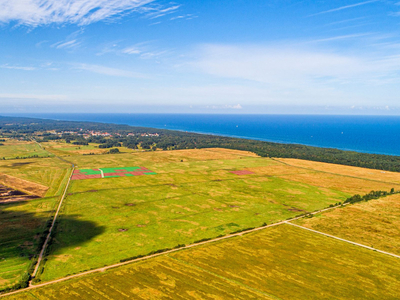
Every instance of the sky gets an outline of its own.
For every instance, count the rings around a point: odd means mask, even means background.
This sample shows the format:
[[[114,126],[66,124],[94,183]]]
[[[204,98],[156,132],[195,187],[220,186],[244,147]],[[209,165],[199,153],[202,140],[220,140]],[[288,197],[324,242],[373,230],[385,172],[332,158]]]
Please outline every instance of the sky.
[[[345,1],[243,0],[179,0],[175,1],[139,0],[0,0],[0,113],[196,113],[355,114],[400,115],[400,0]]]

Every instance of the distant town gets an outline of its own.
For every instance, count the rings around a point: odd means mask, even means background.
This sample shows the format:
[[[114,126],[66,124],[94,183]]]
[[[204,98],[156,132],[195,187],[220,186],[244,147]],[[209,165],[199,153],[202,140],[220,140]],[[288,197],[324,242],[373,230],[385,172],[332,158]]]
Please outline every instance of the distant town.
[[[91,137],[96,137],[100,136],[105,137],[118,137],[125,136],[132,137],[136,136],[145,137],[159,137],[159,133],[128,133],[124,135],[117,133],[112,133],[100,131],[87,130],[81,129],[77,131],[62,131],[50,130],[46,131],[47,133],[55,135],[61,136],[64,134],[77,135],[81,136],[86,139],[87,139]]]

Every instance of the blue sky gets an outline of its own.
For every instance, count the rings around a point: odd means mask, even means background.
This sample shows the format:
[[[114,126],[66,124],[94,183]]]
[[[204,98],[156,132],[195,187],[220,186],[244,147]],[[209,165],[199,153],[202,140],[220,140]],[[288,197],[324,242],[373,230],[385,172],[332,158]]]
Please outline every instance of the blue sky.
[[[400,114],[400,1],[344,1],[234,0],[208,1],[95,0],[0,0],[0,113],[60,112],[126,112],[241,113],[310,113],[343,114]]]

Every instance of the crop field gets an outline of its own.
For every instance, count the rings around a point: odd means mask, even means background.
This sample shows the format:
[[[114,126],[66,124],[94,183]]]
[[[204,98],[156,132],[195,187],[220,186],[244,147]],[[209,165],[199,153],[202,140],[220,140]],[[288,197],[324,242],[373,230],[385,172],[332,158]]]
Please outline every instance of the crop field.
[[[373,188],[381,190],[399,189],[399,185],[376,181],[337,174],[328,174],[316,170],[288,165],[273,159],[257,157],[246,152],[205,149],[201,150],[162,151],[125,154],[89,156],[72,156],[68,158],[82,169],[116,168],[120,166],[144,166],[158,174],[151,176],[142,176],[77,180],[72,181],[62,208],[56,234],[43,272],[40,276],[41,281],[47,281],[86,270],[116,263],[124,259],[162,249],[175,247],[179,244],[189,244],[202,239],[211,238],[252,227],[258,227],[265,223],[269,224],[308,212],[318,210],[343,201],[348,197],[361,191],[369,192]],[[83,229],[70,221],[72,217],[89,225]],[[311,180],[300,180],[301,176],[305,176]],[[235,175],[235,171],[249,171]]]
[[[385,251],[400,255],[400,195],[397,194],[383,198],[366,202],[359,203],[316,215],[315,218],[298,220],[295,223],[312,229],[333,235]]]
[[[280,299],[284,300],[301,299],[380,299],[391,300],[398,299],[398,288],[400,284],[400,260],[288,225],[281,225],[246,235],[164,255],[110,270],[47,286],[5,298],[5,300],[34,299],[44,300],[83,299],[258,299]]]
[[[44,195],[50,197],[62,192],[59,189],[61,182],[65,177],[71,167],[71,165],[56,158],[37,158],[35,159],[13,160],[6,160],[4,161],[0,160],[0,175],[5,174],[9,181],[7,182],[0,181],[0,183],[10,186],[16,189],[20,189],[24,185],[30,186],[34,189],[27,191],[44,197]],[[34,192],[35,186],[39,193]],[[11,175],[14,179],[10,178]],[[22,179],[22,181],[17,179]]]
[[[56,202],[56,198],[46,198],[17,203],[4,204],[0,204],[0,289],[10,286],[18,282],[23,274],[26,272],[31,262],[30,259],[36,252],[38,245],[40,235],[44,230],[45,225]]]
[[[20,141],[12,139],[7,139],[6,142],[2,142],[3,145],[0,146],[0,159],[7,159],[32,157],[34,156],[41,157],[46,157],[50,154],[38,146],[36,142]]]
[[[297,159],[281,158],[276,158],[275,160],[297,167],[325,172],[326,173],[333,173],[356,178],[367,179],[375,181],[385,182],[389,183],[400,184],[400,173],[387,171],[377,170],[371,169],[361,168],[350,166],[341,165],[319,162],[310,161]]]

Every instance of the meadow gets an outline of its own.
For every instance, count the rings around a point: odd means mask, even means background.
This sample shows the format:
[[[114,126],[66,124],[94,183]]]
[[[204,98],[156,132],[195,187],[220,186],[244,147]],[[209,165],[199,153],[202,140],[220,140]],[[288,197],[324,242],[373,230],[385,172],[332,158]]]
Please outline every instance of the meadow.
[[[68,179],[71,165],[54,157],[0,160],[0,183],[29,194],[39,196],[44,198],[33,200],[20,202],[0,204],[0,290],[6,288],[11,287],[21,282],[31,266],[35,261],[34,257],[38,252],[43,242],[42,237],[47,228],[48,222],[52,216]],[[18,145],[13,145],[18,152]],[[35,143],[30,145],[37,146]]]
[[[0,142],[4,145],[0,145],[0,159],[6,159],[25,158],[34,157],[32,156],[39,157],[46,157],[50,155],[47,151],[43,150],[37,143],[29,141],[21,141],[13,139],[6,139],[6,142]]]
[[[95,154],[105,154],[111,149],[101,148],[97,147],[101,144],[89,143],[89,145],[75,145],[71,143],[67,143],[63,140],[57,140],[55,141],[43,142],[42,144],[45,149],[55,155],[60,156],[82,155]],[[122,153],[131,153],[136,151],[125,147],[112,147],[118,149]]]
[[[20,282],[22,277],[27,271],[32,261],[33,256],[37,253],[37,249],[40,241],[40,237],[45,230],[46,224],[56,204],[56,198],[46,198],[17,203],[3,204],[0,205],[0,290],[4,288],[9,287]]]
[[[70,164],[55,157],[48,158],[34,158],[19,160],[0,160],[0,174],[5,174],[8,180],[5,184],[19,190],[20,186],[24,187],[24,183],[20,180],[26,181],[26,184],[32,188],[28,192],[41,196],[52,197],[50,196],[60,195],[61,191],[60,187],[62,182],[66,177],[71,168]]]
[[[30,299],[48,300],[77,299],[276,299],[288,300],[295,299],[398,299],[398,288],[400,284],[400,260],[288,225],[281,225],[246,235],[164,255],[101,272],[35,289],[5,298],[5,300]]]
[[[360,192],[368,193],[372,188],[383,190],[400,187],[394,183],[390,183],[338,174],[327,174],[317,169],[306,169],[289,165],[270,158],[261,158],[247,152],[229,151],[225,153],[223,149],[203,149],[197,150],[163,151],[110,155],[82,156],[72,156],[68,158],[81,169],[92,168],[142,166],[154,171],[158,175],[130,177],[78,180],[72,181],[60,215],[57,230],[51,250],[40,276],[40,280],[46,281],[115,263],[121,260],[161,249],[174,247],[180,244],[189,244],[202,239],[211,238],[264,224],[269,224],[321,209],[343,201],[348,197]],[[92,230],[75,227],[66,220],[72,216],[80,221],[93,223]],[[231,171],[246,170],[253,172],[247,175],[236,175]]]

